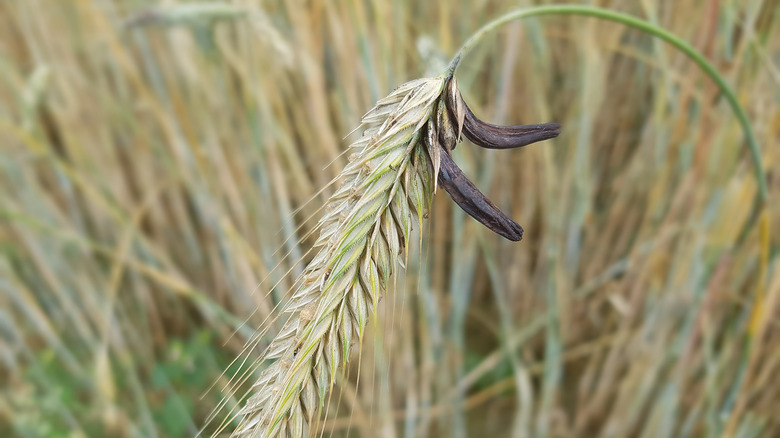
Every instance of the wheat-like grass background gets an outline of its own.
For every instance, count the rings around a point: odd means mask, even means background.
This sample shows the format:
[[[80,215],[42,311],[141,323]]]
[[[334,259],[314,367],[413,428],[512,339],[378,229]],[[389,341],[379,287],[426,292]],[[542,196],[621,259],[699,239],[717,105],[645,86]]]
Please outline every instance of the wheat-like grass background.
[[[225,1],[221,2],[6,0],[0,8],[0,436],[192,436],[221,408],[203,434],[213,434],[226,418],[240,411],[261,373],[256,361],[292,313],[278,314],[317,255],[318,224],[329,212],[323,207],[339,186],[333,182],[347,167],[360,131],[345,137],[376,102],[407,81],[441,74],[458,46],[481,25],[519,3],[492,0],[454,5],[450,2]],[[484,151],[462,143],[453,155],[476,184],[526,229],[524,240],[516,244],[501,240],[460,211],[444,194],[433,197],[428,219],[406,236],[408,258],[372,311],[359,348],[343,370],[325,379],[333,385],[315,429],[325,436],[403,437],[530,436],[714,436],[769,437],[780,434],[780,387],[775,378],[780,368],[778,237],[753,229],[739,241],[756,189],[739,126],[714,86],[688,60],[658,41],[621,26],[583,18],[546,18],[513,24],[481,43],[458,70],[458,85],[477,116],[494,123],[561,122],[561,137],[520,151]],[[737,91],[756,132],[770,179],[770,198],[776,197],[780,136],[780,21],[773,1],[649,1],[613,1],[607,6],[654,21],[690,42],[716,66]],[[770,202],[769,221],[780,230],[780,210]],[[761,257],[769,261],[766,282],[760,280]],[[240,424],[227,422],[226,435]]]

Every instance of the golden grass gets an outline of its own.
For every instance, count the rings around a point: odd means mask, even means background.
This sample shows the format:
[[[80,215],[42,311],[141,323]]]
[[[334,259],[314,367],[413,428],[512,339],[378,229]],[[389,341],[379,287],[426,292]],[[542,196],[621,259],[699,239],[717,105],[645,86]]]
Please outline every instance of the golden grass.
[[[152,1],[0,1],[0,383],[0,436],[193,436],[220,400],[231,378],[252,371],[239,363],[220,374],[260,326],[270,332],[240,357],[256,359],[283,325],[269,322],[310,259],[320,208],[336,188],[328,184],[347,164],[344,137],[378,98],[411,78],[439,74],[451,54],[470,33],[517,2],[491,1],[453,8],[449,2],[224,2],[239,12],[215,16],[186,10],[185,19],[127,27]],[[512,153],[483,151],[464,144],[453,155],[480,188],[526,228],[521,244],[505,243],[452,206],[447,196],[436,196],[421,248],[413,236],[406,273],[378,305],[378,327],[368,326],[361,355],[336,382],[320,428],[335,436],[720,436],[751,437],[779,435],[780,360],[778,236],[762,233],[762,222],[780,230],[780,210],[774,204],[742,242],[738,238],[756,189],[739,127],[715,88],[687,60],[662,44],[619,26],[582,18],[548,18],[513,25],[476,49],[458,72],[458,85],[477,116],[495,123],[560,122],[565,129],[557,140]],[[732,83],[753,122],[770,175],[780,169],[779,19],[771,2],[706,2],[676,1],[612,2],[611,6],[658,22],[702,50]],[[229,397],[225,411],[236,410],[242,401]],[[772,199],[779,188],[776,177],[769,182]],[[157,14],[175,14],[177,1]]]

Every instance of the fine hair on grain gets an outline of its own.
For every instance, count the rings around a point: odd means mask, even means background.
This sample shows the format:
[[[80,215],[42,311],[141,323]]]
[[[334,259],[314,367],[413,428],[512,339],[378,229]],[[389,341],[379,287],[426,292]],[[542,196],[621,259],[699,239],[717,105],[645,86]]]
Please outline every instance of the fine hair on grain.
[[[403,265],[414,222],[420,227],[428,210],[438,168],[439,150],[433,117],[447,81],[445,77],[413,80],[402,85],[377,103],[363,118],[360,126],[363,136],[350,146],[349,163],[340,174],[342,184],[329,199],[317,227],[320,235],[313,247],[316,253],[296,281],[294,292],[281,309],[286,318],[279,331],[251,369],[263,368],[253,386],[253,392],[238,413],[241,422],[232,435],[238,437],[305,436],[313,432],[319,422],[321,411],[328,402],[334,384],[345,372],[353,343],[361,342],[369,319],[377,320],[376,310],[389,282],[395,281],[396,264]],[[265,324],[264,328],[246,345],[245,354],[250,354],[271,325]]]

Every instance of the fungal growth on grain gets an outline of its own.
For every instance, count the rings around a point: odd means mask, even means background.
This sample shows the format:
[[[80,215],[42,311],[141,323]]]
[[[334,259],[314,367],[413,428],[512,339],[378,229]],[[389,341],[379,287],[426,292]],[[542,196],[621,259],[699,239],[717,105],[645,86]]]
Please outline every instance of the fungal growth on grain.
[[[463,100],[452,73],[440,77],[414,80],[400,86],[365,114],[359,127],[364,135],[349,147],[353,152],[341,175],[342,185],[327,201],[324,215],[318,223],[320,235],[315,244],[316,254],[297,282],[298,287],[282,311],[290,317],[260,359],[267,365],[254,385],[253,393],[239,412],[240,424],[233,434],[239,437],[305,437],[319,418],[336,378],[344,371],[353,345],[361,342],[369,318],[375,317],[378,304],[402,259],[414,225],[427,217],[432,195],[440,184],[461,208],[490,229],[510,240],[517,241],[522,238],[522,228],[487,199],[461,171],[450,155],[462,135],[481,147],[499,149],[518,147],[557,136],[560,130],[556,123],[505,127],[488,124],[477,119]]]

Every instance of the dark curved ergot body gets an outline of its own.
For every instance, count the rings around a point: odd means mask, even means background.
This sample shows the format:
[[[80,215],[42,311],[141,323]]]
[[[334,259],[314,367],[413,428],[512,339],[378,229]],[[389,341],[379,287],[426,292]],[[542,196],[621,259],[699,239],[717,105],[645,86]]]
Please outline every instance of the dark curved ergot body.
[[[440,111],[438,144],[442,151],[437,183],[444,188],[456,204],[472,217],[496,233],[512,241],[522,240],[523,228],[499,209],[467,178],[453,160],[450,154],[457,142],[454,135],[444,135],[452,132],[453,122],[458,120],[459,104],[463,119],[462,132],[470,141],[478,146],[489,149],[509,149],[521,147],[537,142],[557,137],[560,132],[560,125],[556,123],[504,126],[495,125],[479,120],[465,103],[459,92],[450,94],[446,100],[447,111]],[[442,112],[451,118],[448,120],[441,120]],[[445,103],[439,101],[439,106]],[[441,126],[445,123],[450,126]]]

